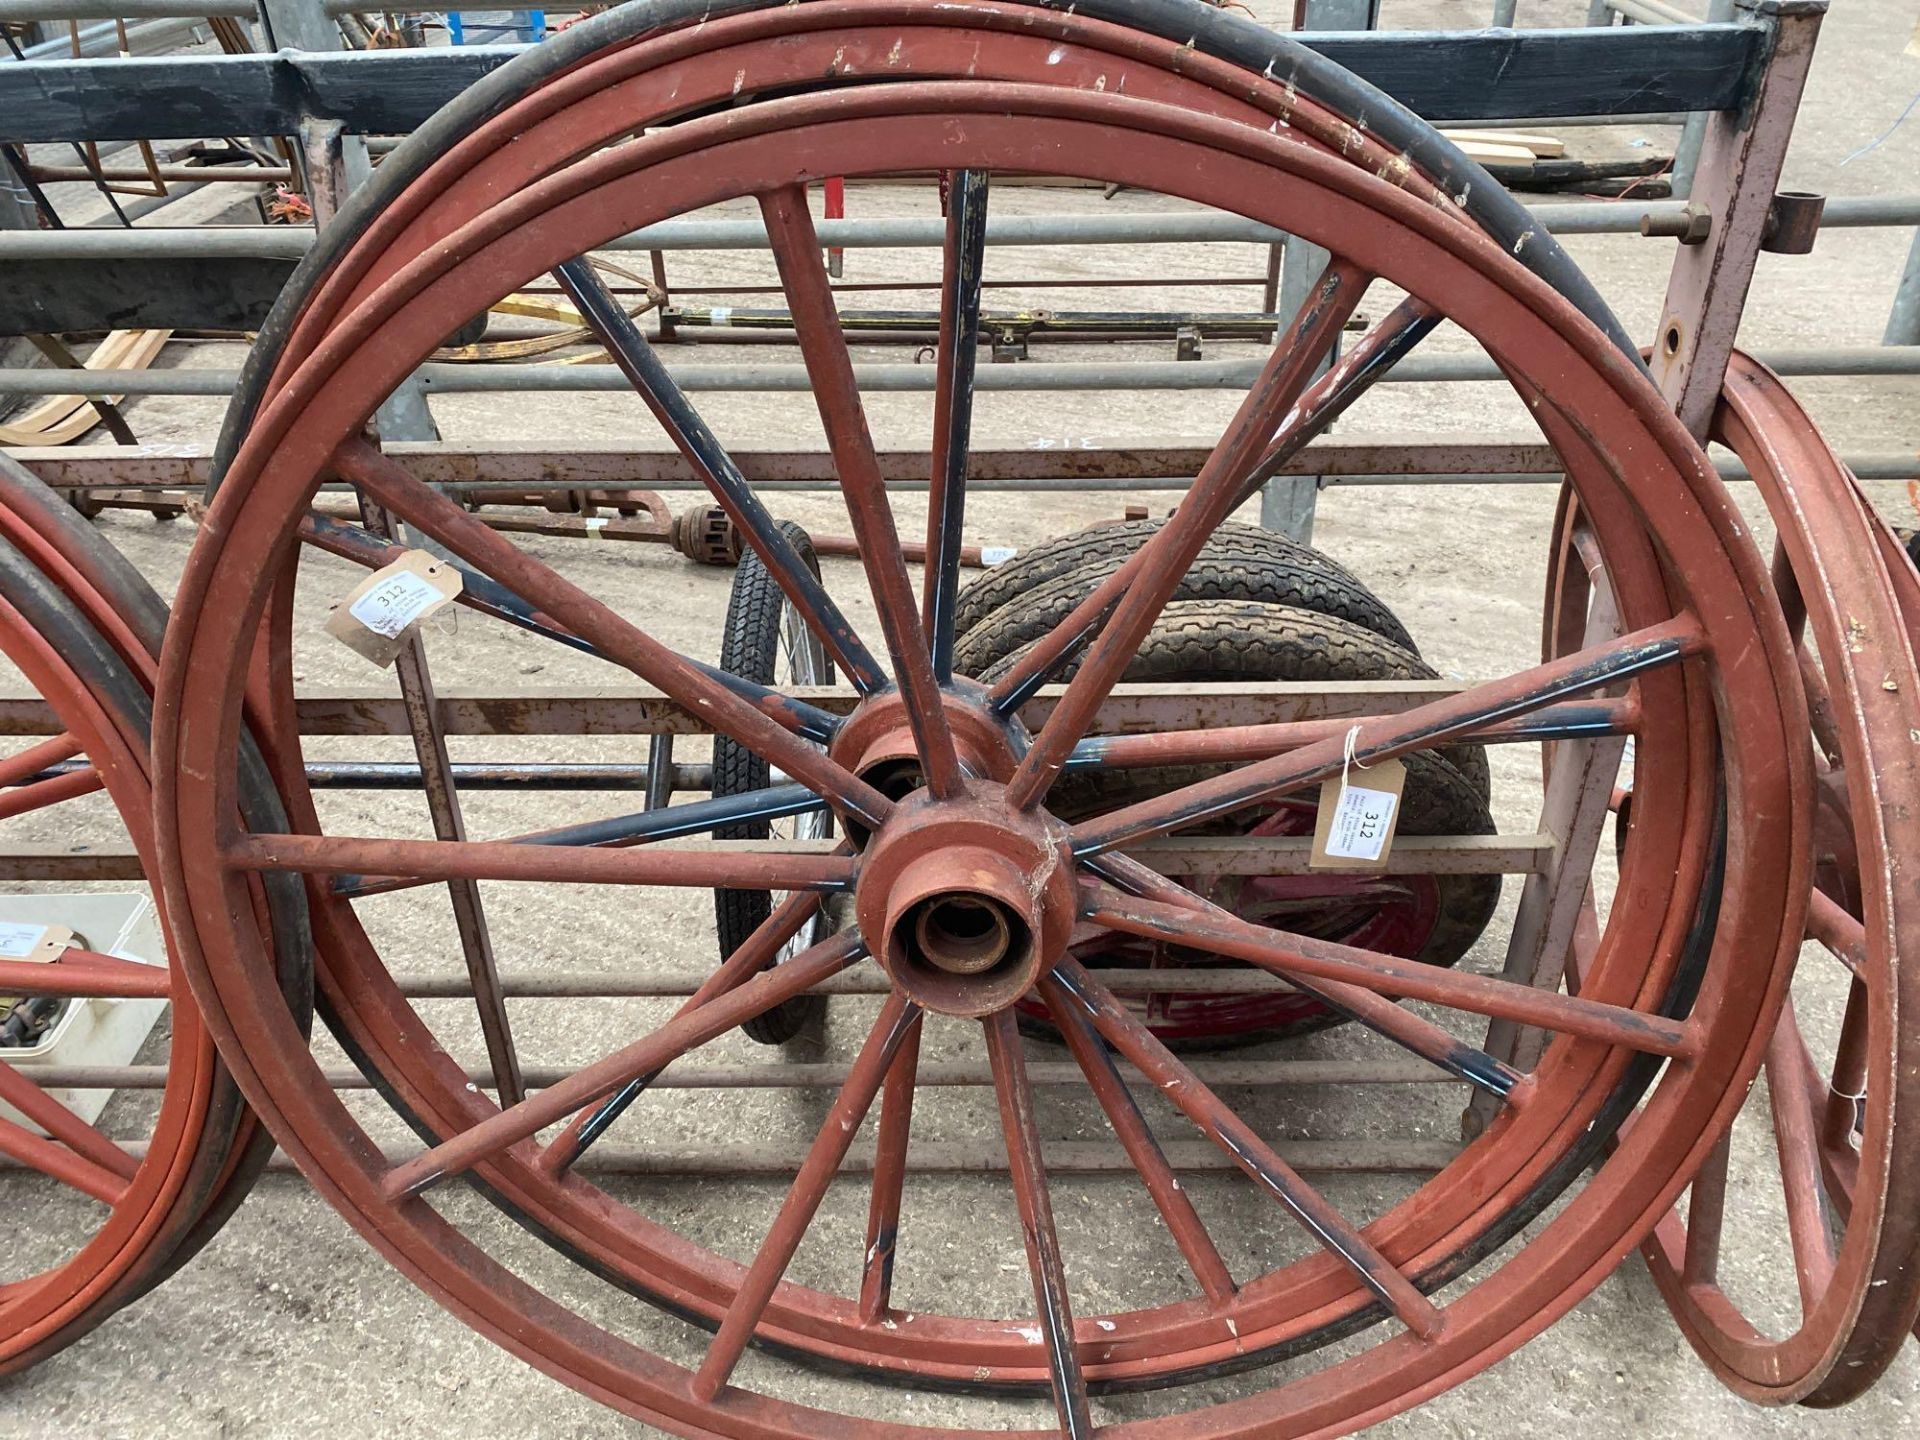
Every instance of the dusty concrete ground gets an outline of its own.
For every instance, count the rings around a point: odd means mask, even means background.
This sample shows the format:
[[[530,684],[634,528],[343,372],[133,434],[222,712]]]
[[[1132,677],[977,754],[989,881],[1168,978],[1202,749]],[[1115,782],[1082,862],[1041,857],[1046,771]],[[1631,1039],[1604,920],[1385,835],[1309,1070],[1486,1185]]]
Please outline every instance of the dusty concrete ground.
[[[547,1437],[644,1432],[487,1344],[401,1279],[295,1178],[271,1177],[194,1265],[79,1345],[0,1387],[9,1436],[382,1437],[444,1432]],[[1676,1332],[1638,1261],[1629,1261],[1549,1333],[1488,1372],[1377,1429],[1379,1435],[1551,1435],[1596,1428],[1646,1435],[1891,1435],[1910,1432],[1920,1369],[1911,1345],[1871,1396],[1840,1414],[1759,1411],[1721,1390]],[[1547,486],[1345,489],[1324,496],[1316,539],[1393,605],[1442,674],[1477,678],[1517,669],[1532,658],[1554,495]],[[1913,1],[1849,5],[1830,18],[1787,181],[1844,195],[1911,189],[1920,142],[1914,125],[1847,163],[1920,91],[1920,60],[1899,53],[1914,25]],[[490,918],[505,968],[648,968],[692,976],[712,963],[712,910],[701,892],[544,892],[489,886]],[[919,1180],[908,1190],[899,1303],[976,1314],[1024,1315],[1031,1306],[1010,1203],[998,1182]],[[1811,258],[1766,257],[1743,339],[1754,348],[1877,341],[1908,235],[1829,231]],[[1055,1198],[1080,1311],[1145,1304],[1182,1292],[1179,1259],[1131,1185],[1062,1183]],[[1211,439],[1235,402],[1225,394],[988,395],[976,413],[980,445]],[[728,579],[659,551],[530,540],[527,547],[691,654],[716,655]],[[659,440],[630,396],[441,397],[434,412],[450,438],[654,447]],[[1778,1182],[1752,1112],[1738,1127],[1726,1281],[1761,1318],[1791,1324],[1794,1301],[1783,1268]],[[1458,1094],[1429,1086],[1413,1092],[1235,1094],[1273,1137],[1394,1133],[1432,1139],[1453,1132]],[[619,681],[594,662],[463,615],[429,640],[441,688],[565,688]],[[653,1096],[645,1138],[673,1143],[725,1136],[797,1146],[811,1135],[826,1102],[820,1092]],[[780,1197],[777,1186],[711,1181],[612,1182],[619,1197],[733,1257],[748,1257]],[[686,1328],[588,1282],[474,1201],[444,1202],[517,1267],[614,1329],[682,1360],[699,1353]],[[922,1424],[1021,1426],[1045,1423],[1042,1406],[875,1392],[753,1357],[742,1378],[800,1400]],[[1524,434],[1519,408],[1490,386],[1387,386],[1343,427],[1347,435]],[[658,1003],[514,1004],[523,1053],[539,1063],[583,1062],[661,1019]],[[1920,438],[1913,381],[1797,384],[1842,451],[1911,448]],[[1264,257],[1242,245],[1137,254],[994,252],[988,275],[1257,275]],[[1167,493],[976,498],[968,515],[973,539],[1024,547]],[[444,900],[429,890],[367,903],[363,912],[394,969],[449,973],[460,965]],[[1297,1235],[1224,1177],[1196,1177],[1192,1190],[1239,1275],[1302,1254]],[[342,563],[307,561],[296,662],[303,686],[367,689],[391,684],[317,631],[320,616],[354,573]],[[1670,255],[1667,245],[1602,236],[1570,245],[1633,330],[1650,325]],[[820,442],[804,397],[707,395],[698,402],[723,439],[743,448]],[[844,1285],[860,1243],[865,1188],[837,1186],[794,1271],[810,1283]],[[467,810],[474,834],[505,834],[631,806],[630,799],[473,797]],[[15,1268],[69,1244],[84,1214],[14,1179],[0,1184],[16,1219]],[[101,525],[165,593],[176,583],[189,530],[116,514]],[[329,827],[357,833],[425,834],[424,813],[413,796],[328,795]],[[205,443],[219,414],[217,401],[134,401],[128,415],[144,440]],[[1539,806],[1534,755],[1515,746],[1494,754],[1495,812],[1504,830],[1531,829]],[[455,742],[456,758],[640,758],[624,742]],[[926,1135],[980,1138],[993,1132],[988,1098],[951,1092],[922,1107]],[[878,395],[868,410],[881,443],[925,443],[924,396]],[[1036,214],[1157,203],[1074,191],[1000,190],[994,205]],[[864,1034],[871,1002],[841,1001],[801,1054],[844,1059]],[[1410,1189],[1403,1179],[1334,1176],[1322,1186],[1355,1215],[1376,1215]],[[770,268],[749,256],[676,260],[677,284],[764,281]],[[1046,1092],[1042,1116],[1049,1139],[1099,1139],[1099,1116],[1068,1093]],[[1479,3],[1419,3],[1389,10],[1391,25],[1466,24],[1482,18]],[[1816,1036],[1837,1020],[1834,988],[1810,966],[1795,995]],[[480,1054],[464,1005],[433,1004],[424,1011],[456,1055]],[[924,274],[925,256],[856,251],[849,279]],[[1252,1053],[1294,1056],[1378,1053],[1342,1031]],[[1170,285],[1142,304],[1198,308],[1244,303],[1246,294]],[[845,528],[836,499],[792,496],[779,510],[820,530]],[[926,198],[889,190],[855,194],[855,213],[926,213]],[[830,560],[828,583],[872,633],[857,566]],[[404,758],[406,743],[314,742],[314,757]],[[1494,969],[1518,886],[1509,881],[1500,917],[1465,965]],[[1577,132],[1581,150],[1614,153],[1673,132]],[[978,1054],[972,1035],[951,1024],[929,1033],[930,1055]],[[231,366],[234,347],[170,349],[167,364]],[[1084,291],[994,291],[1001,303],[1084,304]],[[1164,1396],[1098,1403],[1102,1419],[1164,1413]],[[1560,0],[1523,7],[1525,23],[1571,23],[1583,7]],[[1210,1399],[1242,1393],[1292,1372],[1272,1371],[1203,1388]],[[379,1139],[399,1139],[391,1118],[360,1096],[352,1104]],[[1885,513],[1906,516],[1901,486],[1874,490]],[[917,499],[902,496],[898,517],[909,535],[923,522]],[[769,1058],[732,1036],[715,1057]],[[99,812],[62,815],[60,825],[108,826]],[[684,363],[720,363],[729,353],[705,347]],[[1253,352],[1210,344],[1210,358]]]

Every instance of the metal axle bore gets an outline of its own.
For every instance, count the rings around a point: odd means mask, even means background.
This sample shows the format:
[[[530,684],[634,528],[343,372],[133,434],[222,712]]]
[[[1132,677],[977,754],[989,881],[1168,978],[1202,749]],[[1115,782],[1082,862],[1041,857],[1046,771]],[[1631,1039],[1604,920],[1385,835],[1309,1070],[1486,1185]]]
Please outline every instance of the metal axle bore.
[[[989,897],[958,891],[930,898],[915,910],[909,943],[917,959],[953,974],[972,975],[988,972],[1015,948],[1019,922]]]
[[[882,961],[897,983],[926,1008],[961,1016],[986,1016],[1015,1002],[1033,986],[1041,967],[1039,906],[1023,867],[1012,856],[980,844],[934,848],[906,863],[891,886],[886,908]]]

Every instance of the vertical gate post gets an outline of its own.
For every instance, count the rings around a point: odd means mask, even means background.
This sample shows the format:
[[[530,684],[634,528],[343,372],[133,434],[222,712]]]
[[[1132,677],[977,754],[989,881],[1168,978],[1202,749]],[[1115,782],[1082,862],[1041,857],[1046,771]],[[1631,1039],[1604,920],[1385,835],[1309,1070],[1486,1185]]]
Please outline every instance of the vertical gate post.
[[[300,154],[308,176],[308,194],[313,201],[316,227],[326,223],[316,187],[334,187],[331,209],[344,201],[345,193],[365,182],[372,170],[364,136],[341,133],[338,126],[316,126],[310,121],[302,127]],[[262,29],[271,48],[323,52],[342,49],[337,23],[326,13],[322,0],[259,0]],[[386,439],[432,441],[441,438],[427,405],[424,391],[417,379],[408,379],[379,410],[380,431]],[[316,148],[338,158],[315,161]]]
[[[1771,212],[1826,0],[1735,0],[1737,17],[1769,29],[1767,54],[1746,104],[1740,110],[1713,113],[1704,124],[1694,197],[1711,215],[1711,230],[1703,244],[1679,246],[1653,344],[1652,374],[1683,423],[1698,437],[1704,437],[1712,419]]]
[[[1328,251],[1289,235],[1271,254],[1267,296],[1270,309],[1283,318],[1275,336],[1284,335],[1286,325],[1298,311],[1329,262]],[[1321,476],[1277,476],[1267,481],[1261,492],[1260,521],[1262,528],[1279,532],[1303,543],[1310,543]],[[1378,21],[1379,0],[1298,0],[1295,7],[1296,27],[1315,32],[1375,29]],[[1339,350],[1336,344],[1322,363],[1321,371],[1332,364]],[[1272,270],[1278,264],[1277,297]]]

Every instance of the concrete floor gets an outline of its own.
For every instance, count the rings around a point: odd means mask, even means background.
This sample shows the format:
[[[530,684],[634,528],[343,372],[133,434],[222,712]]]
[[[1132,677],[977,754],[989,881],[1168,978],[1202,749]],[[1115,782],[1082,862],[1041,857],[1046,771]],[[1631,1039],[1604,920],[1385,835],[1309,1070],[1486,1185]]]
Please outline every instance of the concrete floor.
[[[0,1384],[1,1434],[33,1440],[79,1437],[384,1437],[447,1433],[552,1437],[651,1433],[538,1373],[471,1332],[400,1277],[295,1178],[271,1177],[192,1266],[69,1351]],[[1758,1410],[1724,1391],[1687,1348],[1637,1260],[1630,1260],[1550,1332],[1498,1366],[1371,1432],[1387,1436],[1555,1435],[1604,1429],[1632,1435],[1873,1437],[1912,1433],[1920,1360],[1911,1344],[1870,1396],[1840,1413]],[[1393,605],[1442,674],[1481,677],[1524,666],[1535,640],[1554,492],[1544,486],[1471,490],[1342,489],[1324,497],[1316,539]],[[1920,86],[1913,0],[1856,0],[1829,18],[1786,183],[1843,195],[1909,191],[1920,168],[1920,121],[1849,160],[1890,126]],[[661,973],[696,974],[712,962],[712,912],[702,893],[518,892],[489,886],[490,914],[503,965],[630,966],[636,939]],[[1011,1207],[999,1181],[925,1180],[910,1187],[901,1261],[902,1304],[1021,1316],[1031,1310]],[[1877,341],[1910,235],[1857,230],[1829,232],[1811,257],[1765,257],[1743,341],[1756,348]],[[1080,1310],[1146,1304],[1180,1292],[1179,1261],[1129,1186],[1058,1186],[1061,1229]],[[1018,396],[983,395],[975,432],[980,445],[1212,439],[1235,397],[1215,394]],[[659,551],[528,541],[529,548],[691,654],[716,656],[728,579]],[[1776,1178],[1757,1119],[1762,1093],[1737,1128],[1726,1281],[1763,1321],[1791,1326]],[[630,396],[583,395],[522,400],[441,396],[434,410],[450,439],[657,444]],[[584,659],[463,616],[429,640],[440,686],[566,688],[615,678]],[[1449,1133],[1459,1096],[1429,1086],[1414,1094],[1244,1096],[1250,1117],[1271,1135]],[[784,1396],[912,1423],[1017,1427],[1046,1423],[1043,1407],[866,1390],[754,1357],[742,1377]],[[619,1197],[729,1255],[749,1256],[779,1197],[778,1187],[713,1181],[618,1183]],[[1520,408],[1489,386],[1387,386],[1343,427],[1346,435],[1523,434]],[[810,1137],[826,1101],[818,1093],[670,1094],[649,1112],[650,1138]],[[698,1354],[685,1327],[587,1284],[475,1201],[448,1205],[517,1265],[604,1323],[679,1359]],[[1797,384],[1840,450],[1882,451],[1920,444],[1916,382],[1843,380]],[[523,1053],[543,1063],[583,1062],[663,1018],[658,1004],[514,1005]],[[1117,513],[1127,499],[1169,504],[1164,494],[977,498],[968,515],[973,539],[1023,546]],[[317,631],[324,608],[350,584],[351,568],[320,558],[304,567],[296,663],[303,686],[369,689],[391,684]],[[443,899],[429,890],[366,905],[368,921],[394,969],[448,971],[460,965]],[[1571,245],[1632,330],[1650,326],[1671,254],[1666,244],[1597,236]],[[1297,1240],[1226,1179],[1198,1177],[1192,1187],[1239,1275],[1298,1255]],[[742,447],[819,443],[804,397],[709,395],[699,403],[723,439]],[[798,1279],[842,1286],[860,1243],[865,1188],[837,1186],[794,1270]],[[1198,308],[1244,303],[1245,295],[1176,284],[1179,278],[1259,271],[1253,247],[1215,245],[1151,255],[1170,281],[1148,304]],[[72,1240],[85,1214],[15,1180],[0,1183],[17,1217],[14,1265]],[[630,803],[476,796],[467,811],[474,834],[507,834]],[[175,584],[191,531],[116,514],[101,525],[165,592]],[[127,406],[143,441],[205,444],[220,413],[216,401],[151,399]],[[334,794],[325,801],[329,826],[357,833],[423,834],[417,798]],[[1513,746],[1494,753],[1495,812],[1504,830],[1531,829],[1539,806],[1534,755]],[[624,745],[514,741],[455,745],[456,758],[635,758]],[[991,1134],[990,1101],[954,1093],[926,1108],[927,1133],[966,1139]],[[994,205],[1037,213],[1157,203],[1078,191],[1001,190]],[[873,396],[869,414],[883,444],[925,436],[924,396]],[[1375,1215],[1409,1190],[1398,1178],[1329,1177],[1323,1188],[1356,1214]],[[864,1032],[869,1003],[838,1001],[807,1057],[846,1057]],[[1485,18],[1481,1],[1424,0],[1388,9],[1392,26],[1465,25]],[[1099,1119],[1073,1097],[1048,1093],[1042,1114],[1049,1139],[1098,1139]],[[1089,251],[1043,257],[1053,275],[1146,273],[1142,256]],[[755,256],[676,261],[676,284],[765,279]],[[1836,1021],[1836,988],[1810,965],[1795,998],[1816,1038]],[[1638,153],[1635,140],[1670,146],[1670,129],[1574,132],[1581,153]],[[925,256],[855,251],[849,279],[924,274]],[[477,1031],[462,1005],[425,1011],[449,1050],[477,1056]],[[1254,1055],[1368,1054],[1367,1041],[1341,1030]],[[829,561],[827,581],[871,634],[872,618],[855,565]],[[846,528],[836,500],[795,497],[778,509],[822,531]],[[1518,885],[1509,884],[1500,917],[1465,965],[1495,969]],[[855,213],[925,212],[924,196],[858,191]],[[313,757],[403,758],[406,746],[316,741]],[[232,366],[234,346],[173,346],[166,364]],[[1557,0],[1522,7],[1525,24],[1575,23],[1585,6]],[[1164,1413],[1164,1397],[1099,1403],[1105,1420]],[[931,1054],[976,1055],[973,1038],[950,1025],[931,1034]],[[1206,1399],[1241,1394],[1293,1372],[1272,1371],[1206,1387]],[[398,1138],[390,1116],[361,1096],[352,1107],[378,1138]],[[1902,486],[1878,486],[1874,498],[1897,523],[1913,523]],[[1073,307],[1085,292],[1034,290],[996,298]],[[767,1058],[731,1036],[712,1047],[715,1058]],[[1000,273],[1034,273],[1043,256],[1015,254]],[[111,826],[97,811],[63,813],[61,824]],[[922,524],[918,500],[902,497],[902,530]],[[1289,7],[1256,0],[1262,19]]]

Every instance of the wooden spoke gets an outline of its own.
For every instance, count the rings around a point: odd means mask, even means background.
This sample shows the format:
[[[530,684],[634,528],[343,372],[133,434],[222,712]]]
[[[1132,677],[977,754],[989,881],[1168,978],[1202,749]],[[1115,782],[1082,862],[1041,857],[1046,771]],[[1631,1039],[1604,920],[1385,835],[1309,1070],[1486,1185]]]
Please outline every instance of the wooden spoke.
[[[1350,408],[1438,326],[1444,316],[1424,302],[1410,295],[1382,320],[1367,331],[1355,345],[1314,382],[1248,474],[1234,508],[1248,500],[1292,458]]]
[[[566,1079],[394,1167],[387,1175],[385,1189],[392,1198],[411,1196],[461,1173],[617,1090],[636,1077],[655,1073],[682,1055],[843,970],[865,953],[857,932],[847,930],[696,1008],[688,1008],[646,1037],[573,1073]]]
[[[861,693],[871,693],[887,685],[886,675],[813,571],[806,565],[728,453],[676,383],[658,355],[585,257],[564,264],[553,273],[677,448],[726,513],[811,630]]]
[[[1730,1132],[1722,1135],[1694,1177],[1689,1192],[1686,1239],[1682,1281],[1689,1286],[1711,1286],[1717,1283],[1717,1270],[1724,1215],[1730,1156]]]
[[[1856,977],[1850,986],[1827,1083],[1821,1126],[1822,1141],[1829,1155],[1852,1157],[1863,1124],[1871,1046],[1870,1029],[1871,993],[1864,979]]]
[[[974,377],[978,353],[989,178],[984,170],[962,170],[952,174],[943,255],[940,327],[937,354],[924,599],[924,624],[937,680],[944,684],[952,678],[955,609],[958,591],[972,418]]]
[[[1261,760],[1330,740],[1342,741],[1352,726],[1378,723],[1390,717],[1360,716],[1349,718],[1297,721],[1219,728],[1088,736],[1075,745],[1067,769],[1157,767]],[[1527,715],[1490,724],[1474,733],[1475,744],[1526,743],[1592,738],[1635,733],[1641,712],[1635,696],[1593,698],[1547,705]]]
[[[804,1160],[774,1222],[741,1283],[690,1385],[696,1396],[710,1402],[725,1385],[761,1318],[908,1035],[918,1030],[922,1012],[897,991],[884,1002],[878,1018]]]
[[[1026,810],[1039,806],[1082,737],[1211,534],[1232,510],[1243,480],[1294,406],[1365,292],[1372,277],[1338,257],[1331,262],[1209,456],[1174,516],[1141,547],[1133,576],[1007,787],[1009,803]]]
[[[455,603],[596,658],[607,659],[591,644],[553,622],[504,585],[462,564],[463,587]],[[407,547],[325,514],[309,513],[300,522],[298,533],[302,542],[371,570],[380,569],[403,556]]]
[[[1203,914],[1156,902],[1124,898],[1109,890],[1086,889],[1084,916],[1123,933],[1213,949],[1289,978],[1332,979],[1383,994],[1427,1001],[1469,1013],[1535,1025],[1551,1031],[1669,1057],[1686,1057],[1693,1052],[1693,1034],[1683,1022],[1555,991],[1547,991],[1495,977],[1434,967],[1402,958],[1267,928],[1225,916]]]
[[[87,766],[0,791],[0,821],[47,808],[63,801],[98,792],[104,787],[104,779],[94,767]]]
[[[0,788],[10,788],[23,784],[55,766],[82,756],[85,748],[69,734],[62,733],[42,740],[0,760]]]
[[[1244,1172],[1295,1216],[1322,1247],[1339,1257],[1355,1274],[1415,1335],[1427,1340],[1437,1335],[1441,1323],[1439,1310],[1345,1218],[1296,1173],[1279,1155],[1085,969],[1068,957],[1053,970],[1054,988],[1081,1005],[1101,1034],[1167,1096],[1207,1137],[1222,1148]]]
[[[1040,1332],[1047,1351],[1050,1383],[1063,1434],[1069,1440],[1080,1440],[1093,1434],[1087,1387],[1076,1346],[1070,1298],[1051,1205],[1049,1184],[1034,1111],[1034,1093],[1027,1073],[1015,1014],[1003,1009],[983,1022],[1018,1211],[1037,1305]]]
[[[612,664],[621,662],[561,625],[558,621],[498,581],[455,558],[453,562],[463,575],[463,588],[454,603]],[[694,670],[740,696],[795,733],[822,744],[830,742],[840,722],[836,715],[762,685],[739,678],[711,665],[682,656]],[[388,565],[406,553],[405,547],[374,535],[368,530],[311,512],[301,520],[298,532],[303,542],[372,570]],[[499,521],[489,521],[490,528],[499,530]]]
[[[463,843],[467,837],[463,810],[443,729],[423,635],[416,631],[402,636],[393,667],[421,775],[421,790],[437,840]],[[499,981],[496,959],[479,883],[463,876],[445,882],[499,1104],[512,1105],[524,1098],[519,1058]],[[391,539],[396,532],[392,519],[381,506],[362,497],[361,508],[370,532]]]
[[[462,558],[552,615],[559,623],[670,696],[710,717],[717,727],[779,769],[871,824],[878,825],[891,807],[887,799],[798,735],[804,721],[779,694],[695,665],[621,618],[610,608],[529,555],[451,501],[421,483],[364,442],[352,442],[335,455],[337,469],[395,515],[441,541]],[[742,697],[741,686],[761,691],[761,706]]]
[[[1340,774],[1346,762],[1368,764],[1415,750],[1471,739],[1483,729],[1696,654],[1704,644],[1698,622],[1685,615],[1497,681],[1488,682],[1401,713],[1350,726],[1342,733],[1094,818],[1074,828],[1074,854],[1084,859],[1152,835],[1162,834],[1230,814],[1251,804],[1281,796]]]
[[[1823,891],[1815,888],[1810,895],[1807,917],[1807,935],[1840,961],[1857,980],[1864,978],[1867,963],[1866,932],[1863,924]]]
[[[783,785],[746,793],[644,811],[510,837],[489,843],[556,847],[621,848],[702,834],[725,826],[815,812],[825,804],[805,786]],[[335,880],[331,893],[348,899],[409,889],[429,882],[404,876],[348,875]],[[656,774],[672,768],[655,766]]]
[[[803,186],[792,186],[761,196],[761,208],[799,343],[896,676],[907,701],[908,715],[928,787],[938,799],[959,795],[962,774],[877,457],[875,453]]]
[[[1819,1114],[1809,1066],[1789,998],[1769,1045],[1766,1070],[1772,1124],[1803,1316],[1810,1314],[1831,1283],[1836,1259],[1824,1201],[1825,1191],[1818,1141]]]
[[[1204,1294],[1215,1305],[1225,1304],[1236,1292],[1235,1283],[1204,1225],[1127,1088],[1111,1056],[1080,1005],[1049,977],[1043,977],[1039,988],[1057,1027],[1129,1158]]]
[[[876,1137],[866,1244],[863,1254],[859,1304],[862,1323],[875,1324],[889,1315],[894,1264],[897,1253],[899,1220],[906,1173],[913,1101],[917,1084],[922,1027],[916,1026],[907,1037],[886,1076]]]

